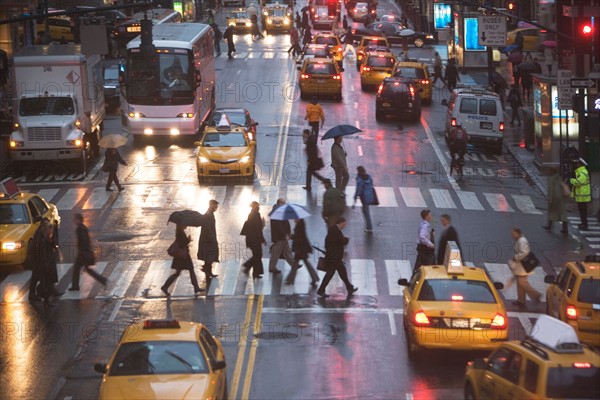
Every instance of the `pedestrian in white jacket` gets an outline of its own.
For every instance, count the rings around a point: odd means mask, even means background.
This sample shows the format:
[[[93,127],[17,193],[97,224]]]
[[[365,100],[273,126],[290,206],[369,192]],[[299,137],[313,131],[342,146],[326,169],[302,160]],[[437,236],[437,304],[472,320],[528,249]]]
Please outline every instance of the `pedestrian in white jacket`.
[[[513,228],[511,234],[516,243],[513,248],[514,252],[514,256],[507,262],[513,274],[512,282],[516,281],[517,289],[517,301],[513,301],[513,304],[521,307],[525,307],[526,294],[527,295],[536,302],[540,302],[542,294],[533,288],[528,281],[528,276],[531,274],[526,271],[521,262],[530,252],[530,247],[528,241],[523,235],[521,229],[517,228]],[[510,281],[506,287],[510,286]]]

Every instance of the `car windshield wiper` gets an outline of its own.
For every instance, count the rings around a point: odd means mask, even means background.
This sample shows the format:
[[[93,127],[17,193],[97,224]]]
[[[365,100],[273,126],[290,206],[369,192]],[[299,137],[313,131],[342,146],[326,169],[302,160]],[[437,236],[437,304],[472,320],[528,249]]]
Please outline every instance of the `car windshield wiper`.
[[[167,355],[168,354],[180,362],[187,367],[190,373],[194,373],[194,369],[192,365],[189,362],[178,355],[170,351],[166,351]]]

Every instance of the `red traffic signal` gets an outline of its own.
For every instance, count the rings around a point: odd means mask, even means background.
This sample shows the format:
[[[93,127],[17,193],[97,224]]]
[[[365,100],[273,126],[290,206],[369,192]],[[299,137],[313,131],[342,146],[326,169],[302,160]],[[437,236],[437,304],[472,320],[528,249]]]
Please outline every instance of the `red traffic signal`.
[[[583,24],[581,28],[581,33],[585,36],[591,36],[591,35],[593,31],[592,25],[588,23],[584,24]]]
[[[517,6],[516,2],[510,1],[507,4],[507,9],[510,11],[516,11],[517,7]]]

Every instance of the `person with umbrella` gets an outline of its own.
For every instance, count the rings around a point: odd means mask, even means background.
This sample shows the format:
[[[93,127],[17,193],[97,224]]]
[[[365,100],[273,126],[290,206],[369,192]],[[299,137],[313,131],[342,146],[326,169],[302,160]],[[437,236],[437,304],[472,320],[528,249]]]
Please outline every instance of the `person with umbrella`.
[[[252,267],[253,269],[253,278],[261,278],[264,272],[262,262],[262,245],[266,243],[263,233],[265,222],[260,213],[260,204],[254,200],[250,205],[251,210],[246,221],[243,226],[241,233],[241,235],[246,237],[246,247],[250,249],[252,253],[252,257],[243,263],[244,271],[247,274]]]
[[[171,246],[175,249],[172,255],[174,257],[170,268],[176,270],[173,274],[169,276],[165,282],[161,287],[161,291],[168,297],[170,296],[169,288],[179,276],[182,270],[186,270],[189,271],[190,279],[194,289],[194,293],[198,293],[205,290],[199,286],[194,270],[194,266],[189,251],[189,245],[191,241],[191,237],[185,233],[186,225],[176,225],[176,234],[175,241]]]
[[[303,46],[305,46],[312,42],[312,35],[311,30],[309,26],[308,26],[304,28],[303,35],[303,42],[302,40]]]
[[[297,29],[301,31],[302,29],[302,18],[299,12],[297,11],[296,10],[295,19],[295,25]]]
[[[488,79],[489,81],[489,85],[495,93],[499,95],[503,108],[505,106],[506,90],[509,87],[504,77],[496,71],[492,71],[489,75]]]
[[[310,31],[308,10],[311,8],[307,6],[302,9],[302,18],[301,22],[302,30],[302,34],[305,35],[305,33],[308,29]]]
[[[300,266],[299,262],[302,260],[308,271],[311,278],[311,286],[315,287],[319,281],[319,278],[317,272],[309,261],[309,254],[312,253],[312,247],[306,233],[306,227],[304,219],[298,218],[295,221],[294,233],[292,237],[292,248],[294,255],[294,259],[295,263],[292,267],[291,271],[285,281],[286,285],[292,285],[294,284],[297,271]]]
[[[108,147],[105,153],[105,160],[102,169],[104,172],[108,172],[108,179],[106,185],[106,191],[112,191],[111,187],[113,182],[115,183],[119,192],[125,189],[120,183],[118,179],[117,173],[118,169],[118,164],[126,166],[128,165],[123,159],[120,154],[116,147]]]
[[[343,263],[344,247],[348,244],[349,239],[343,235],[342,231],[346,225],[346,218],[340,217],[336,223],[329,228],[325,241],[325,261],[328,269],[316,294],[324,299],[330,296],[325,293],[326,288],[336,272],[337,272],[344,283],[349,297],[359,289],[353,286],[349,279],[345,264]]]
[[[533,86],[533,81],[532,72],[536,70],[537,68],[534,62],[524,62],[519,65],[518,69],[520,73],[521,79],[521,84],[523,96],[524,100],[529,102],[531,99],[532,90]]]
[[[236,52],[236,51],[233,39],[233,26],[229,25],[225,30],[223,34],[223,38],[227,41],[228,48],[228,52],[227,54],[229,59],[232,59],[233,57],[232,53]]]
[[[219,28],[218,24],[214,23],[211,26],[213,30],[214,34],[213,40],[214,42],[214,47],[218,57],[221,55],[220,40],[222,39],[223,35]]]
[[[319,126],[323,127],[325,119],[324,112],[322,106],[319,104],[316,96],[313,96],[311,102],[306,106],[306,110],[305,119],[308,123],[311,128],[311,134],[318,136],[319,132]]]
[[[214,215],[218,208],[219,203],[217,200],[211,199],[209,202],[209,208],[203,216],[204,221],[203,222],[199,239],[197,256],[198,260],[205,261],[202,269],[205,274],[207,280],[218,276],[212,273],[212,264],[219,261],[219,244],[217,240],[216,227],[216,223]]]
[[[285,214],[286,209],[281,207],[286,207],[286,202],[284,198],[279,198],[273,207],[270,216],[271,235],[272,241],[270,258],[269,263],[269,272],[276,274],[282,273],[276,266],[277,262],[281,258],[285,259],[292,267],[297,269],[297,261],[294,260],[288,241],[290,239],[291,227],[288,219],[292,219],[296,218],[296,215],[290,216]],[[280,208],[282,208],[278,214],[274,213]]]
[[[343,137],[341,136],[336,136],[332,145],[331,150],[331,165],[334,170],[335,174],[335,187],[344,193],[347,184],[349,180],[349,175],[347,163],[347,153],[342,145]]]

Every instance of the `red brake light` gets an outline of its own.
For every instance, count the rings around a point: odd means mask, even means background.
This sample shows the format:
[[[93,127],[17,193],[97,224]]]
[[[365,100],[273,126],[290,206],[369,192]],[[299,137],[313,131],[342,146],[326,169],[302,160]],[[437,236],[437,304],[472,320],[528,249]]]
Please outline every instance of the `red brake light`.
[[[429,84],[429,80],[421,80],[421,84],[425,84],[423,85]]]
[[[589,363],[585,362],[576,362],[572,365],[576,368],[590,368],[593,366]]]
[[[382,55],[378,55],[379,58],[383,58],[386,56]]]
[[[578,313],[576,307],[572,305],[569,305],[566,309],[566,315],[567,319],[572,320],[576,320],[578,315]]]
[[[456,118],[452,118],[451,121],[451,126],[457,126],[457,123]]]
[[[413,87],[411,87],[413,86],[409,87],[409,89],[411,97],[414,97],[415,95],[415,91]]]
[[[414,321],[415,325],[420,326],[429,325],[430,323],[429,319],[423,311],[420,311],[416,313],[414,317]]]
[[[506,130],[505,129],[505,126],[503,122],[500,122],[499,126],[499,130],[502,131]]]
[[[378,95],[381,94],[381,93],[383,89],[383,84],[380,84],[379,88],[378,89]]]
[[[496,314],[493,319],[491,323],[491,328],[494,329],[505,329],[506,327],[506,319],[503,315],[499,314]]]
[[[465,298],[461,295],[452,295],[451,297],[452,301],[461,301]]]
[[[363,69],[363,71],[369,71],[372,69],[368,66],[364,66]]]
[[[357,11],[356,7],[353,11],[353,12],[357,12]]]
[[[143,329],[155,329],[176,328],[180,328],[180,323],[176,320],[146,320],[143,324]]]
[[[308,79],[310,76],[307,74],[301,74],[301,79]]]
[[[341,80],[341,76],[339,75],[334,75],[333,78],[335,80]]]

